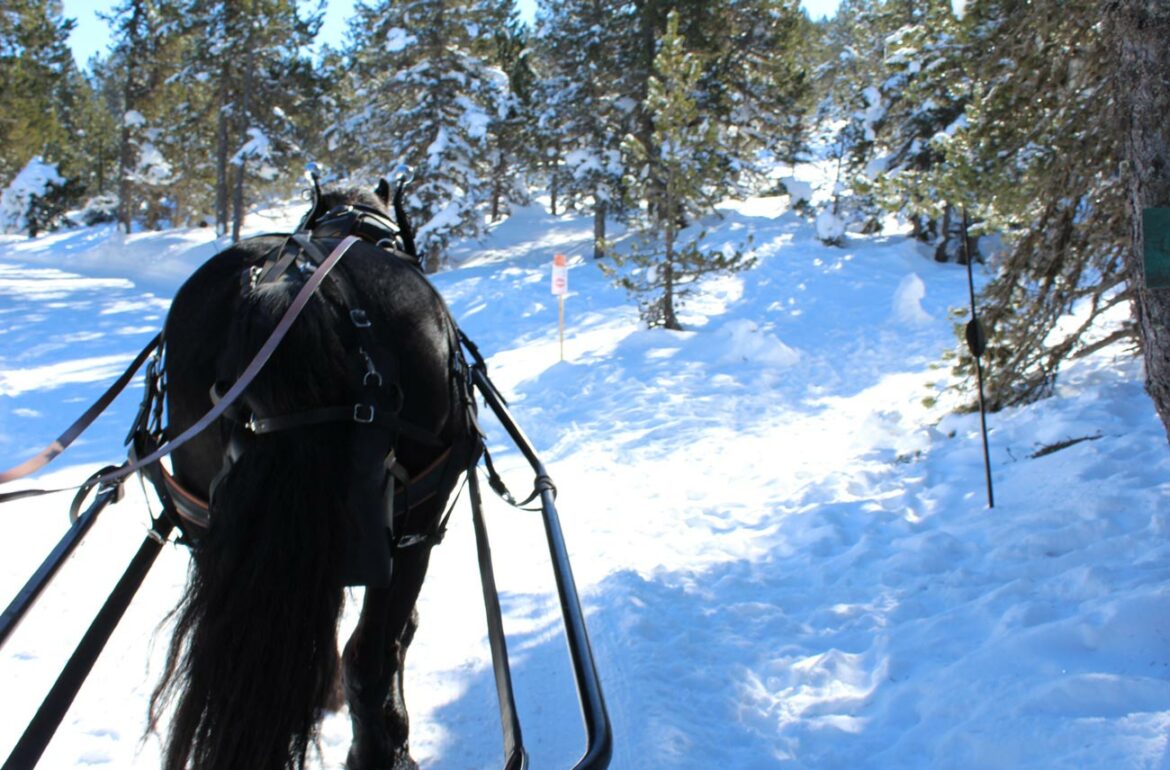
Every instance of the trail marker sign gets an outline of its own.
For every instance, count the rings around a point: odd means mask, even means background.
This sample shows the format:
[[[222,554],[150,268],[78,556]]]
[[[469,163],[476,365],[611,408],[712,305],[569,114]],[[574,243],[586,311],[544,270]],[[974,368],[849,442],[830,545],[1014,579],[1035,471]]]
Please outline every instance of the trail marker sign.
[[[1170,288],[1170,208],[1147,208],[1143,210],[1144,269],[1146,280],[1146,287],[1150,289],[1161,289]]]
[[[553,261],[551,291],[555,296],[562,297],[568,293],[568,270],[565,256],[561,254],[556,254]]]
[[[551,290],[553,295],[557,296],[558,300],[559,333],[560,341],[560,360],[564,361],[564,299],[568,292],[568,270],[566,258],[563,254],[555,254],[553,260]]]

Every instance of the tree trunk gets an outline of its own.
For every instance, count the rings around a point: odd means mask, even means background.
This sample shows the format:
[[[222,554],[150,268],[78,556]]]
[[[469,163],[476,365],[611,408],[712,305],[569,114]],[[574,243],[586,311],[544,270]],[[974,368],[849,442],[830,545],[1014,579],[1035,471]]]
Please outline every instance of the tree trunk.
[[[118,217],[119,223],[126,233],[130,233],[132,224],[132,189],[130,177],[131,156],[132,150],[130,127],[126,124],[125,111],[123,116],[120,141],[118,187]]]
[[[672,256],[663,264],[664,276],[663,323],[665,329],[676,331],[683,331],[678,319],[674,307],[674,281]]]
[[[604,256],[606,229],[606,218],[607,206],[605,202],[595,199],[594,210],[594,246],[593,255],[594,259],[600,259]]]
[[[220,98],[217,122],[216,177],[216,231],[218,235],[226,234],[228,227],[228,170],[229,114],[227,74],[226,67],[221,74],[223,81],[220,85]]]
[[[559,142],[555,149],[553,157],[549,159],[550,177],[549,175],[550,199],[550,215],[557,216],[558,183],[559,179],[559,167],[560,149]]]
[[[119,156],[118,195],[118,220],[128,235],[132,227],[133,201],[133,191],[130,177],[133,160],[132,130],[126,119],[128,113],[138,107],[137,90],[134,84],[138,75],[135,56],[126,56],[126,69],[124,87]],[[127,24],[128,43],[132,52],[140,46],[141,10],[140,3],[134,3],[131,8],[131,17]]]
[[[663,284],[664,288],[663,307],[663,325],[667,330],[681,331],[682,329],[675,313],[674,302],[674,275],[673,266],[676,232],[673,216],[668,215],[665,231],[665,240],[666,252],[663,265]],[[668,206],[667,210],[672,211],[674,206]]]
[[[246,54],[241,92],[238,97],[240,102],[236,122],[236,135],[238,140],[243,138],[247,132],[250,113],[250,105],[256,44],[254,39],[255,23],[257,15],[256,1],[253,0],[248,34],[245,39]],[[238,243],[240,236],[244,214],[244,190],[247,167],[247,157],[241,157],[237,165],[232,204],[232,243]]]
[[[507,172],[507,167],[505,154],[502,147],[497,148],[497,156],[492,166],[491,194],[490,207],[490,223],[498,222],[501,214],[501,202],[503,195],[504,179]],[[497,138],[497,143],[502,145],[502,139]]]
[[[424,264],[424,269],[426,273],[431,274],[437,273],[440,269],[442,265],[442,248],[439,242],[435,241],[426,248]]]
[[[1116,90],[1128,177],[1131,248],[1126,252],[1127,272],[1134,298],[1133,304],[1146,368],[1146,387],[1170,438],[1170,289],[1151,289],[1146,286],[1144,264],[1144,235],[1142,229],[1142,213],[1145,208],[1170,207],[1170,80],[1170,0],[1119,0],[1108,7],[1119,57]]]

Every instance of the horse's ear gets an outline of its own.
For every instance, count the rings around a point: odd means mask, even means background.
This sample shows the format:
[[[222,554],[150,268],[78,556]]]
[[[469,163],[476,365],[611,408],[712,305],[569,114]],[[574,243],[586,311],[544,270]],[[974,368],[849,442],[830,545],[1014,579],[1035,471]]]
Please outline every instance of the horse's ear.
[[[381,178],[375,190],[376,196],[381,200],[384,205],[389,205],[391,198],[391,189],[389,183],[385,178]]]

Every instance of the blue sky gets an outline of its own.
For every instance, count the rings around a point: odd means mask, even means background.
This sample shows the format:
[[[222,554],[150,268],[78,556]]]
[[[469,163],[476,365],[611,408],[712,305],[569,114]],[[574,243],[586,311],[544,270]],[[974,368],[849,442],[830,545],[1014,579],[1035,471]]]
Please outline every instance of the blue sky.
[[[109,46],[110,40],[106,24],[97,17],[97,12],[107,12],[116,4],[116,0],[63,0],[64,16],[78,20],[70,41],[76,59],[83,67],[92,55],[103,51]],[[332,0],[328,5],[321,38],[328,43],[338,43],[344,36],[346,29],[346,21],[353,7],[353,0]],[[833,15],[840,0],[801,0],[801,4],[813,19]],[[536,0],[518,0],[521,15],[531,19],[535,12]]]

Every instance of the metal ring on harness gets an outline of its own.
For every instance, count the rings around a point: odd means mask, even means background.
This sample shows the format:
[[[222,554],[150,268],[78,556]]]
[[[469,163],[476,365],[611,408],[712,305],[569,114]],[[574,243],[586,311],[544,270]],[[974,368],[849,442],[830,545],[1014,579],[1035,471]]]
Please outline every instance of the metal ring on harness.
[[[369,424],[374,422],[376,412],[373,405],[357,403],[353,409],[353,421],[360,424]],[[363,408],[367,410],[363,415],[362,410]]]

